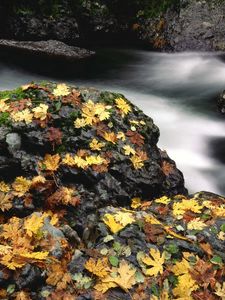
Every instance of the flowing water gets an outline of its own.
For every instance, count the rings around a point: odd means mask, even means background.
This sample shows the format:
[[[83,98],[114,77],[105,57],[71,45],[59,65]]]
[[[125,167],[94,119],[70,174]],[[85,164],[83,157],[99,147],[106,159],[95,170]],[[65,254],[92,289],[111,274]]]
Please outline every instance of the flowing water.
[[[9,89],[34,80],[48,79],[71,83],[76,85],[91,86],[108,90],[114,90],[122,93],[141,108],[148,115],[152,117],[160,129],[161,136],[158,144],[162,149],[166,149],[169,155],[176,161],[177,165],[184,174],[186,185],[190,192],[205,190],[225,195],[225,156],[223,150],[225,151],[225,122],[216,110],[216,97],[225,87],[225,64],[221,57],[208,53],[191,53],[173,54],[157,53],[135,50],[119,50],[105,49],[98,51],[97,57],[80,67],[71,65],[69,69],[57,65],[51,66],[46,70],[46,66],[32,65],[29,69],[7,62],[0,62],[0,89]],[[47,71],[48,75],[41,74],[40,70]]]

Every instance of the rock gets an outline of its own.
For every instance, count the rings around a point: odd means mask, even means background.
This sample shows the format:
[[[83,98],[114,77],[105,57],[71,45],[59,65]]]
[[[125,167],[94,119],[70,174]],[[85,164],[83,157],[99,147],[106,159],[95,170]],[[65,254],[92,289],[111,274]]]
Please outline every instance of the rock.
[[[0,39],[0,51],[13,51],[17,53],[25,54],[29,54],[33,56],[43,57],[47,57],[53,59],[61,59],[65,60],[74,61],[84,59],[93,56],[95,52],[84,49],[68,45],[62,42],[54,40],[42,41],[26,41],[6,40]]]
[[[205,290],[211,299],[219,299],[224,283],[225,197],[206,192],[202,192],[188,196],[185,188],[182,174],[165,151],[161,151],[157,146],[159,130],[151,118],[147,116],[121,94],[101,91],[91,88],[79,88],[56,83],[36,84],[32,83],[11,91],[0,92],[1,145],[0,152],[0,267],[1,298],[6,299],[25,298],[38,299],[148,299],[156,296],[161,299],[189,298],[198,299]],[[207,288],[211,281],[216,283]],[[20,106],[18,112],[12,109]],[[2,119],[1,114],[7,117]]]

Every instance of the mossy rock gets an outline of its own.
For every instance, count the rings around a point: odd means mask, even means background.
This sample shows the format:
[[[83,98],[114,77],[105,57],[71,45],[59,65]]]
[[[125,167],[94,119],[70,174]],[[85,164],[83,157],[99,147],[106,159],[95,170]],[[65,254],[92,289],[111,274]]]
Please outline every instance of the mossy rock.
[[[224,197],[204,192],[187,197],[183,182],[183,176],[166,154],[157,147],[159,132],[152,119],[148,117],[121,94],[100,91],[95,89],[70,87],[64,84],[45,83],[39,84],[32,83],[11,91],[0,92],[0,287],[0,299],[31,299],[46,300],[65,299],[69,300],[102,299],[198,299],[204,297],[217,300],[223,299],[224,279],[225,201]]]

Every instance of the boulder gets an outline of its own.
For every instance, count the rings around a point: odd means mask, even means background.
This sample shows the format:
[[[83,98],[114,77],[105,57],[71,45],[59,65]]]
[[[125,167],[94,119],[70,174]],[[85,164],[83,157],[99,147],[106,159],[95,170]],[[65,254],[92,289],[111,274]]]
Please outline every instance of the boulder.
[[[0,92],[0,278],[1,285],[0,299],[108,299],[174,299],[178,298],[198,299],[206,296],[210,299],[222,299],[224,277],[225,203],[224,197],[209,193],[203,192],[187,196],[182,173],[176,167],[175,162],[170,159],[165,151],[161,151],[157,146],[159,130],[153,121],[121,94],[102,91],[91,88],[81,88],[52,83],[36,84],[32,83],[11,91]]]
[[[24,41],[8,40],[0,39],[0,52],[13,51],[13,53],[21,54],[26,55],[30,55],[34,58],[37,57],[41,57],[60,60],[67,61],[73,61],[85,59],[94,55],[95,53],[91,51],[81,48],[68,45],[60,41],[53,40],[43,41]]]

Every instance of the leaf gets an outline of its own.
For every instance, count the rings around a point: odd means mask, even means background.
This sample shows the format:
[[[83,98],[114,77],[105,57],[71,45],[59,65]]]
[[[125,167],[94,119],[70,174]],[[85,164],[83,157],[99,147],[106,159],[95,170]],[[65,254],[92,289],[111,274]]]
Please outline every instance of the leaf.
[[[12,195],[6,194],[2,192],[0,192],[0,210],[4,212],[5,211],[10,210],[8,209],[12,208],[12,197],[13,199]]]
[[[165,261],[165,259],[164,252],[161,257],[161,255],[160,251],[153,248],[151,248],[149,252],[150,254],[150,256],[145,256],[142,258],[142,262],[148,266],[150,266],[150,268],[148,268],[145,270],[145,274],[148,276],[156,276],[160,273],[161,275],[163,272],[163,265]]]
[[[105,132],[103,136],[103,137],[105,140],[114,144],[116,144],[117,139],[117,135],[113,132]]]
[[[85,265],[84,265],[87,270],[97,276],[101,278],[102,278],[108,275],[109,271],[108,260],[109,259],[105,257],[101,259],[98,259],[97,261],[92,258],[91,258],[87,261],[86,261]]]
[[[31,185],[31,181],[21,176],[22,177],[17,177],[14,182],[13,181],[12,187],[14,191],[13,190],[13,195],[20,197],[22,197],[25,193],[29,191]]]
[[[45,104],[43,104],[41,103],[40,105],[32,109],[32,110],[34,114],[34,118],[38,119],[42,121],[46,119],[47,117],[47,113],[49,106]]]
[[[120,110],[120,114],[121,113],[123,117],[129,113],[130,111],[131,113],[131,106],[122,98],[117,98],[115,99],[116,107]]]
[[[63,84],[57,84],[56,88],[53,91],[53,95],[57,97],[64,96],[68,96],[70,94],[70,90],[68,86],[66,84],[62,83]]]
[[[119,259],[115,256],[109,256],[109,260],[112,266],[117,267],[119,263]]]
[[[200,205],[199,204],[195,199],[182,199],[182,201],[181,202],[177,202],[173,204],[173,215],[178,218],[182,217],[182,216],[185,212],[189,210],[195,213],[201,213],[201,211],[204,206]]]
[[[199,259],[193,268],[189,271],[193,279],[205,289],[211,284],[215,283],[216,270],[214,270],[212,263],[203,261],[202,259]]]
[[[215,294],[220,297],[221,297],[222,300],[225,300],[225,283],[224,281],[221,285],[218,281],[215,286]]]
[[[44,158],[44,159],[41,164],[44,165],[45,170],[50,171],[55,171],[57,170],[59,166],[60,158],[59,154],[52,155],[48,154],[46,154]]]
[[[44,215],[41,215],[41,216],[35,213],[34,213],[24,221],[24,229],[25,229],[28,236],[31,237],[34,235],[38,235],[37,234],[42,227],[43,227],[44,223]]]
[[[213,257],[210,261],[211,262],[214,264],[222,265],[223,263],[222,258],[220,256],[216,255],[214,256]]]
[[[16,296],[15,300],[31,300],[31,299],[28,293],[24,291],[20,291],[16,293]]]
[[[58,145],[62,144],[62,137],[63,135],[61,130],[57,128],[51,127],[49,127],[48,130],[47,137],[49,141],[53,143],[53,145]]]
[[[118,222],[125,227],[126,226],[129,224],[133,223],[135,220],[132,214],[133,213],[120,211],[118,212],[114,215],[114,217],[116,222]]]
[[[0,181],[0,192],[7,193],[10,191],[10,186],[3,181]]]
[[[154,200],[155,203],[159,203],[167,205],[171,202],[171,199],[166,196],[164,196],[160,198]]]
[[[109,227],[112,233],[116,233],[123,229],[125,227],[119,223],[115,221],[114,216],[110,214],[105,214],[103,218],[104,223]]]
[[[164,160],[162,164],[162,170],[165,175],[168,176],[174,171],[174,165],[173,165],[168,162]]]
[[[144,162],[148,159],[146,152],[140,151],[139,152],[135,152],[137,153],[131,157],[130,160],[132,162],[133,166],[135,169],[139,169],[143,167],[144,166]]]
[[[51,264],[51,268],[48,273],[48,278],[46,279],[46,283],[50,285],[55,286],[57,290],[63,290],[67,289],[67,285],[72,281],[72,279],[70,275],[67,271],[68,270],[64,269],[62,265],[58,263],[54,264]]]
[[[193,291],[197,290],[199,288],[198,284],[194,281],[189,273],[187,273],[178,277],[178,282],[177,286],[173,289],[173,295],[176,297],[183,299],[192,299],[191,295]]]
[[[204,222],[199,219],[201,218],[194,218],[196,219],[192,219],[189,223],[188,221],[187,228],[189,230],[202,230],[206,227],[208,226],[204,223]]]
[[[69,103],[73,104],[75,106],[80,106],[81,104],[80,92],[78,90],[74,89],[73,89],[71,93],[68,95],[63,97],[62,99],[62,103],[67,103],[65,104]]]
[[[130,154],[134,155],[136,154],[136,152],[130,145],[127,145],[123,146],[123,148],[125,155],[130,156],[128,155],[132,155]]]
[[[17,112],[11,112],[10,116],[14,122],[23,122],[23,121],[27,124],[28,124],[32,123],[33,117],[33,113],[31,113],[29,109],[24,109],[24,110]]]
[[[105,145],[105,143],[100,142],[96,139],[95,138],[89,143],[89,147],[90,145],[91,150],[97,151],[101,151],[101,150]]]
[[[136,198],[132,198],[131,201],[131,208],[136,209],[140,207],[141,205],[141,199],[137,197]]]
[[[128,132],[127,130],[126,136],[128,136],[131,142],[132,143],[139,146],[140,148],[143,144],[144,146],[144,140],[145,140],[143,136],[137,132],[135,130],[135,132],[130,130]]]

